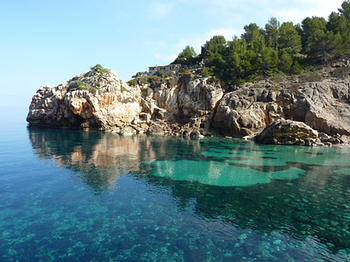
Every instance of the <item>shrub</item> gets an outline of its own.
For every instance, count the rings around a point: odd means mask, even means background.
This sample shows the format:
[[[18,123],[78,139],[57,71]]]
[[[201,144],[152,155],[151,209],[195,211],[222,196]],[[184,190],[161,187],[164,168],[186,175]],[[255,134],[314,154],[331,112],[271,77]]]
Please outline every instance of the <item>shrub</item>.
[[[143,98],[147,97],[149,89],[150,88],[144,88],[146,89],[142,89],[141,94],[141,95]]]
[[[108,73],[111,71],[108,69],[103,67],[99,64],[96,65],[90,68],[91,71],[98,74],[103,74]]]
[[[303,72],[303,68],[301,66],[298,61],[294,61],[291,67],[290,73],[293,74],[298,75],[302,73]]]
[[[334,77],[341,78],[346,78],[350,73],[350,68],[348,67],[338,67],[340,68],[336,68],[333,72],[332,74]]]
[[[210,69],[211,68],[205,67],[204,66],[201,70],[201,75],[204,77],[208,77],[213,75],[213,74]]]
[[[179,71],[179,78],[180,82],[187,82],[191,80],[192,78],[193,80],[194,75],[192,74],[188,68],[186,68],[182,67]]]
[[[166,83],[165,79],[161,77],[157,76],[152,76],[148,78],[148,83],[149,83],[151,87],[159,87],[162,83]]]
[[[127,83],[132,86],[134,86],[138,84],[140,84],[140,85],[149,83],[149,78],[151,77],[147,76],[143,76],[141,77],[135,78],[128,81]]]
[[[70,83],[68,87],[68,91],[83,90],[89,90],[89,86],[81,81],[82,80],[75,80]]]
[[[168,78],[164,77],[162,77],[155,75],[151,75],[153,76],[144,76],[129,80],[127,83],[133,86],[137,84],[141,85],[150,84],[151,87],[159,87],[161,84],[166,83],[167,83]]]
[[[188,68],[182,67],[181,67],[179,71],[179,73],[180,75],[191,74],[190,70]]]
[[[137,79],[132,79],[127,82],[127,83],[132,86],[138,85],[137,84]]]
[[[317,71],[308,71],[301,75],[301,80],[305,81],[306,82],[314,82],[321,81],[323,78],[319,72]]]
[[[161,78],[165,78],[165,75],[163,74],[159,71],[158,71],[153,75],[156,76],[157,76]]]
[[[284,81],[286,77],[284,73],[280,72],[276,73],[269,79],[273,82],[276,83],[280,83]]]

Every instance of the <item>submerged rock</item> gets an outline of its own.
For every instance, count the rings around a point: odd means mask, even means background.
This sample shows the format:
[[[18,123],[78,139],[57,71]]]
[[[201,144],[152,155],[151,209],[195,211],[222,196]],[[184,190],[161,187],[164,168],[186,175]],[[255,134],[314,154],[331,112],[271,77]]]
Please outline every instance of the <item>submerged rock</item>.
[[[254,139],[257,143],[268,144],[293,145],[306,145],[308,146],[313,145],[320,144],[320,141],[318,137],[318,132],[310,127],[304,123],[296,121],[288,120],[281,119],[273,123],[267,127],[258,135]]]

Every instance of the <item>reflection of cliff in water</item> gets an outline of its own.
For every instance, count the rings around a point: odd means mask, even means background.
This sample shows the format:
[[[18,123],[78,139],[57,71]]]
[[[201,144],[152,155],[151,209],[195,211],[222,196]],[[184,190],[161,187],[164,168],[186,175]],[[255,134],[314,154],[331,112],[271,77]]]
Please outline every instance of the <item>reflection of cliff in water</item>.
[[[323,149],[311,149],[299,147],[283,147],[284,157],[290,162],[271,165],[277,156],[272,154],[282,147],[264,147],[239,142],[234,145],[228,145],[222,140],[202,140],[201,142],[168,138],[126,138],[104,133],[46,129],[30,129],[29,134],[33,147],[41,158],[55,159],[58,165],[78,172],[81,179],[97,192],[113,187],[121,174],[132,173],[134,177],[156,189],[160,186],[169,190],[181,210],[194,206],[194,211],[202,218],[220,220],[240,228],[270,233],[276,231],[292,235],[298,239],[313,238],[322,243],[335,252],[343,249],[350,253],[350,176],[333,174],[334,169],[338,168],[330,163],[341,163],[342,154],[335,152],[331,154]],[[273,180],[269,183],[243,187],[220,187],[188,181],[177,181],[167,178],[150,175],[152,170],[150,163],[156,160],[169,160],[174,161],[183,159],[195,161],[230,161],[231,165],[245,166],[263,172],[271,172],[296,167],[306,172],[298,178],[290,180]],[[215,148],[228,149],[215,152],[219,157],[209,154],[214,142]]]
[[[122,137],[108,133],[92,132],[75,131],[60,129],[28,128],[29,136],[33,147],[40,158],[49,159],[54,159],[57,163],[57,165],[78,172],[83,181],[93,188],[97,192],[107,188],[113,187],[120,175],[140,171],[142,160],[147,161],[151,161],[156,159],[168,159],[173,152],[168,152],[168,146],[180,143],[175,139],[152,139],[136,137]],[[189,143],[190,150],[185,149],[186,152],[194,151],[193,146],[196,147],[197,143]]]
[[[106,134],[102,134],[98,132],[88,132],[48,129],[36,129],[30,128],[29,134],[33,147],[41,158],[55,159],[58,165],[72,170],[78,172],[83,181],[97,191],[101,191],[105,188],[113,187],[121,174],[127,173],[133,171],[137,171],[139,167],[137,162],[139,147],[139,143],[132,139],[119,139],[111,135]]]

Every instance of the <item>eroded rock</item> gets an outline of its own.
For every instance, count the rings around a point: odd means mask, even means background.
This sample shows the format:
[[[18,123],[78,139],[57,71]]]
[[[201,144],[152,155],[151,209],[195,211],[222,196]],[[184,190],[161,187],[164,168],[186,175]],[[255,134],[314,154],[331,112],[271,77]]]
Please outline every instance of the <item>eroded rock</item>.
[[[259,134],[254,138],[255,141],[262,144],[268,144],[291,145],[304,145],[308,146],[313,145],[320,144],[320,141],[318,137],[318,132],[302,122],[281,119],[271,124],[267,127]]]
[[[33,97],[29,110],[27,121],[32,125],[37,125],[57,127],[61,127],[82,128],[87,127],[105,130],[113,129],[116,126],[123,127],[138,119],[141,110],[140,101],[141,97],[139,89],[132,88],[118,79],[117,74],[111,71],[97,72],[92,70],[84,74],[78,76],[58,86],[52,88],[47,86],[41,87]]]
[[[53,88],[46,86],[41,87],[33,97],[26,120],[32,125],[89,129],[96,129],[126,135],[141,134],[179,136],[197,138],[203,136],[219,135],[233,137],[244,137],[248,139],[255,136],[271,124],[283,118],[303,122],[312,128],[320,132],[318,139],[325,144],[344,144],[349,143],[350,129],[350,84],[349,80],[328,79],[320,82],[306,83],[300,83],[296,81],[289,81],[280,84],[267,81],[261,81],[231,88],[234,90],[225,94],[219,83],[208,81],[208,78],[196,76],[192,77],[173,76],[154,86],[149,83],[143,84],[139,82],[133,87],[119,80],[116,73],[105,69],[95,69],[77,76]],[[303,144],[311,144],[315,142],[291,136],[276,141],[276,143]],[[294,124],[288,128],[283,120],[276,128],[281,131],[296,128]],[[297,126],[301,136],[301,126]]]
[[[165,134],[164,131],[163,127],[160,125],[155,123],[151,125],[150,124],[149,130],[148,128],[147,134],[151,136],[163,136]]]
[[[241,137],[261,132],[268,125],[281,118],[289,119],[304,122],[314,129],[332,136],[337,134],[350,136],[350,82],[345,80],[336,80],[332,79],[319,82],[306,83],[302,84],[292,82],[282,85],[276,84],[267,88],[263,84],[246,85],[226,94],[221,100],[218,106],[212,122],[212,126],[224,135],[237,136]]]

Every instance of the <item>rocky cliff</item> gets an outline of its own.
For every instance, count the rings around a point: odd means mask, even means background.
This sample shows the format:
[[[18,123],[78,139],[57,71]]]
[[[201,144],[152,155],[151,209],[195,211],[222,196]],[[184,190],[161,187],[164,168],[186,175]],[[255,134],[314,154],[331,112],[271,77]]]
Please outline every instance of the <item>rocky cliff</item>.
[[[66,82],[55,87],[41,87],[33,97],[28,114],[27,121],[32,125],[77,128],[90,128],[113,132],[123,135],[145,134],[156,135],[187,136],[197,138],[202,136],[219,135],[239,137],[253,137],[274,122],[284,118],[305,123],[309,127],[317,131],[319,138],[315,140],[328,144],[339,143],[345,143],[350,135],[350,83],[349,79],[328,78],[324,80],[315,82],[301,81],[294,79],[277,83],[266,80],[235,87],[229,92],[224,92],[219,83],[214,82],[207,78],[189,74],[182,74],[162,79],[155,83],[151,81],[133,81],[128,84],[118,79],[117,74],[99,66],[95,66],[88,72],[75,77]]]
[[[227,93],[220,102],[213,120],[213,127],[220,129],[226,134],[233,135],[239,134],[246,135],[260,131],[268,125],[282,117],[285,118],[303,122],[315,129],[330,135],[350,135],[350,81],[338,80],[333,79],[319,82],[314,82],[298,83],[292,82],[280,84],[274,84],[264,81],[239,87],[235,91]]]
[[[93,128],[105,130],[111,130],[117,126],[123,127],[128,125],[137,118],[141,111],[140,101],[141,99],[141,94],[139,89],[132,88],[118,79],[117,74],[111,71],[99,68],[93,68],[92,70],[84,74],[75,77],[64,83],[52,88],[47,86],[42,86],[33,97],[27,119],[30,125],[39,125],[57,127],[84,128]]]

